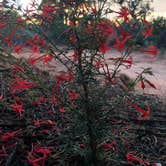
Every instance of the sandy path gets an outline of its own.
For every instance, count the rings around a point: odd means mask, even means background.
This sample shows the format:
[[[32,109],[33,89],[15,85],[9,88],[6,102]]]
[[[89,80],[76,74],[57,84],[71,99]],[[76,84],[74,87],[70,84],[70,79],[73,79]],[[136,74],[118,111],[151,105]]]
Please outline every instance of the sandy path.
[[[162,59],[158,57],[154,59],[150,58],[150,55],[141,54],[137,53],[133,53],[133,57],[134,63],[130,69],[122,68],[121,67],[121,72],[126,74],[132,78],[135,78],[137,74],[134,72],[140,72],[144,69],[141,68],[144,68],[151,67],[153,72],[154,76],[147,76],[146,78],[153,83],[154,83],[157,88],[158,89],[154,89],[150,87],[147,84],[145,90],[141,90],[140,85],[136,86],[136,90],[141,93],[156,94],[163,99],[165,98],[166,100],[166,54],[164,59],[163,57]],[[59,64],[52,62],[51,65],[58,66],[58,67],[50,69],[50,72],[55,73],[64,69],[64,67]],[[106,59],[108,58],[112,58],[118,56],[118,53],[115,51],[111,51],[106,54]],[[31,54],[29,51],[27,51],[19,55],[14,55],[17,57],[23,57],[27,59]],[[41,63],[40,67],[45,70],[49,69],[48,68],[44,66],[43,67]],[[71,52],[67,54],[69,55],[68,56],[72,55],[72,52]],[[109,63],[109,67],[111,68],[111,64],[108,62]],[[38,54],[36,54],[36,56],[41,56]]]
[[[136,91],[137,89],[140,93],[157,94],[160,98],[164,99],[165,98],[166,100],[166,54],[164,59],[163,57],[162,59],[158,57],[152,59],[150,55],[135,53],[133,53],[132,58],[133,56],[134,63],[130,69],[121,68],[121,72],[126,74],[132,78],[134,78],[137,76],[136,72],[141,73],[139,72],[143,71],[143,68],[146,68],[151,67],[153,72],[154,76],[148,76],[147,74],[146,78],[153,83],[154,83],[157,88],[158,89],[154,89],[150,87],[150,86],[146,84],[146,89],[145,87],[144,92],[141,88],[140,85],[136,86]],[[107,53],[107,57],[114,57],[111,55],[117,55],[117,52],[109,52],[111,53]],[[164,57],[164,56],[165,55],[161,56]]]

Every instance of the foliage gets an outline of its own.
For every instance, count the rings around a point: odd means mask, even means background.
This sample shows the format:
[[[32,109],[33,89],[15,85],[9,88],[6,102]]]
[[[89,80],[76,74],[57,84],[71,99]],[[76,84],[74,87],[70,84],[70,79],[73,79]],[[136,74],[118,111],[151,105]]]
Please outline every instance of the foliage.
[[[153,37],[151,37],[151,39],[158,47],[162,48],[166,48],[166,37],[165,39],[166,35],[166,19],[163,17],[157,17],[159,18],[153,19],[154,33]]]
[[[1,59],[5,62],[2,65],[2,81],[0,105],[2,106],[3,120],[10,115],[13,124],[6,124],[1,133],[1,147],[0,151],[2,155],[0,159],[1,165],[30,165],[34,166],[41,165],[79,165],[94,166],[108,164],[119,165],[131,163],[148,165],[155,160],[145,154],[137,155],[138,149],[133,148],[135,133],[128,132],[130,122],[134,121],[148,121],[151,117],[150,102],[143,105],[136,104],[132,99],[132,95],[127,95],[134,85],[140,82],[143,90],[147,85],[156,88],[154,84],[147,80],[146,75],[153,75],[150,68],[144,69],[138,74],[136,78],[129,83],[124,91],[120,90],[120,96],[109,96],[108,91],[118,83],[120,70],[129,69],[133,63],[132,52],[136,50],[157,57],[157,47],[153,45],[143,49],[136,45],[136,41],[139,36],[145,39],[152,35],[151,30],[152,24],[146,21],[146,13],[142,14],[141,9],[133,10],[122,5],[119,11],[109,8],[107,1],[90,1],[72,1],[48,2],[44,3],[38,7],[34,0],[30,7],[25,9],[23,16],[19,18],[15,27],[29,33],[26,33],[25,42],[19,44],[15,42],[13,35],[16,31],[7,35],[7,40],[2,37],[1,41],[3,45],[1,52]],[[64,28],[64,32],[67,44],[63,47],[56,43],[65,37],[61,34],[54,40],[50,37],[49,31],[55,32],[57,28],[54,24],[61,16],[69,22]],[[27,59],[21,58],[21,53],[27,49],[29,49],[30,55]],[[112,14],[116,14],[116,18],[115,22],[105,17]],[[119,56],[114,56],[109,50],[116,49]],[[121,121],[127,125],[124,128],[118,127],[118,123]],[[116,110],[115,106],[123,104],[123,109]],[[2,29],[6,26],[4,18],[1,21]],[[14,58],[13,53],[20,56],[20,58]],[[127,112],[124,108],[132,110],[131,112]],[[40,71],[46,67],[46,72]],[[22,33],[18,38],[22,39]],[[20,157],[15,159],[15,155]],[[10,48],[8,52],[6,50]]]

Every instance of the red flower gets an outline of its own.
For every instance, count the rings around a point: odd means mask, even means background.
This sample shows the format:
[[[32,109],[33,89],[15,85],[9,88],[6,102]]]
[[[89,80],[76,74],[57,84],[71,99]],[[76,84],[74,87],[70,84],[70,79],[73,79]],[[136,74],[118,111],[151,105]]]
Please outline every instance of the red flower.
[[[38,64],[37,63],[39,59],[40,58],[36,57],[30,56],[28,59],[29,63],[32,65]]]
[[[37,9],[38,5],[38,4],[34,1],[29,4],[31,8]]]
[[[39,100],[39,104],[40,102],[41,104],[45,102],[46,100],[47,102],[47,98],[43,97],[45,96],[40,96]]]
[[[31,14],[36,10],[31,8],[29,10],[28,5],[25,10],[26,14],[27,15]]]
[[[124,48],[127,41],[131,36],[127,36],[127,37],[122,40],[120,40],[117,36],[116,41],[116,43],[112,46],[115,48],[119,51],[121,52]]]
[[[133,153],[134,152],[128,152],[126,155],[127,161],[130,162],[134,161],[140,163],[138,164],[150,165],[150,163],[140,158],[136,157]]]
[[[34,145],[34,150],[33,148],[34,152],[43,154],[44,157],[48,157],[51,153],[50,149],[48,148],[43,148],[35,146]]]
[[[126,63],[129,65],[127,66],[128,68],[131,67],[131,66],[133,62],[132,57],[129,58],[131,59],[127,59],[117,58],[109,58],[109,60],[114,60],[119,62]]]
[[[19,44],[21,45],[16,45],[14,48],[14,53],[20,54],[20,53],[22,50],[24,46],[25,45]]]
[[[39,44],[41,46],[45,46],[46,44],[46,40],[44,39],[40,39]]]
[[[141,80],[141,88],[144,89],[145,89],[145,85],[143,80]]]
[[[3,37],[2,42],[7,43],[8,46],[12,46],[12,37],[10,36],[6,38],[4,38]]]
[[[95,61],[95,66],[98,67],[103,67],[104,64],[103,63],[101,59]]]
[[[18,63],[17,65],[13,65],[12,67],[12,71],[13,75],[15,75],[19,72],[25,73],[23,72],[25,71],[23,66],[20,66]]]
[[[73,78],[73,74],[72,70],[68,70],[70,71],[68,73],[64,72],[60,72],[60,74],[56,76],[56,80],[57,82],[56,87],[57,95],[59,95],[60,91],[60,86],[62,82],[70,82]]]
[[[154,58],[158,53],[158,48],[155,46],[149,46],[148,49],[140,50],[141,52],[149,54],[154,55]]]
[[[141,117],[137,119],[140,120],[145,120],[149,119],[150,115],[150,109],[149,104],[146,109],[147,110],[144,110],[135,104],[129,101],[126,102],[132,107],[136,109],[141,115]]]
[[[5,24],[0,22],[0,29],[5,27],[7,25]]]
[[[38,121],[34,121],[34,125],[37,126],[45,125],[50,126],[54,126],[56,124],[51,120],[42,121],[36,120]]]
[[[51,155],[51,152],[49,148],[43,148],[35,146],[34,146],[32,151],[28,153],[28,160],[31,165],[32,163],[32,166],[44,166],[45,164],[46,159]],[[43,157],[40,157],[40,153],[42,156]]]
[[[81,149],[84,149],[85,147],[85,145],[83,144],[81,144],[79,145]]]
[[[21,117],[24,111],[22,104],[12,104],[11,106],[14,112],[18,113],[20,116]]]
[[[26,22],[28,20],[20,16],[17,16],[17,23],[21,24]]]
[[[36,45],[33,45],[31,48],[32,52],[34,53],[38,53],[40,50],[40,46]]]
[[[52,62],[53,56],[51,55],[46,55],[48,56],[44,56],[42,57],[43,63],[48,64],[51,60]]]
[[[2,135],[1,139],[3,140],[1,141],[6,141],[16,136],[19,132],[18,130],[16,131],[8,132]]]
[[[74,53],[75,54],[71,55],[71,57],[74,62],[78,61],[78,60],[82,53],[82,51],[74,51]]]
[[[57,81],[71,81],[73,78],[73,74],[71,70],[67,73],[68,72],[62,72],[64,71],[60,72],[60,74],[56,76]]]
[[[4,99],[3,98],[3,94],[0,95],[0,100]]]
[[[143,36],[146,37],[152,36],[153,32],[153,25],[151,28],[147,28],[145,32],[143,32]]]
[[[123,37],[124,38],[132,36],[131,35],[131,34],[123,29],[120,29],[120,33]]]
[[[71,100],[76,100],[78,98],[79,94],[72,91],[70,91],[69,90],[68,95]]]
[[[64,107],[60,107],[59,110],[59,112],[63,113],[67,112],[66,111]]]
[[[145,80],[152,88],[157,89],[155,85],[148,80]]]
[[[52,12],[53,14],[56,10],[60,10],[59,9],[55,7],[52,3],[48,2],[46,3],[44,3],[42,10],[42,16],[46,18],[48,20],[52,20],[53,19]]]
[[[13,82],[14,82],[14,85],[11,86],[11,88],[13,91],[18,90],[25,90],[26,89],[27,90],[32,88],[33,87],[33,83],[31,82],[29,82],[21,78],[17,77],[18,78],[15,78]]]
[[[115,140],[113,140],[112,143],[106,143],[101,146],[106,150],[112,150],[110,149],[115,150],[114,144],[115,146]]]
[[[114,30],[112,26],[111,27],[111,22],[106,21],[108,22],[105,21],[101,21],[99,24],[99,30],[102,31],[103,34],[106,35],[111,36],[113,34]]]
[[[99,52],[103,53],[104,54],[109,50],[110,50],[111,47],[110,47],[106,44],[102,45],[99,47]]]
[[[122,7],[120,10],[120,12],[115,12],[119,14],[118,18],[119,16],[119,18],[123,18],[126,23],[129,19],[130,12],[129,11],[126,7]]]

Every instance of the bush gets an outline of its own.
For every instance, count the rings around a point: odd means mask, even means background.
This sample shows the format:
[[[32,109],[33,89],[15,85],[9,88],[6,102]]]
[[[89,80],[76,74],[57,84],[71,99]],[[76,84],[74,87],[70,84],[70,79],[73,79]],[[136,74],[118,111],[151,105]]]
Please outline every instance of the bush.
[[[134,139],[137,135],[136,133],[129,130],[136,130],[132,122],[148,121],[151,117],[150,103],[138,105],[135,102],[135,96],[132,100],[132,95],[128,95],[128,91],[132,90],[136,83],[140,82],[143,90],[147,85],[156,88],[154,84],[147,80],[146,75],[152,75],[151,68],[143,69],[134,80],[128,81],[125,89],[120,89],[118,85],[120,68],[128,69],[133,65],[133,61],[131,53],[136,50],[157,56],[157,48],[152,45],[145,50],[136,44],[137,38],[141,37],[146,38],[152,35],[148,30],[150,25],[142,15],[142,11],[131,11],[129,7],[121,6],[119,11],[115,11],[104,1],[79,1],[62,1],[62,6],[55,2],[50,2],[44,3],[39,7],[33,2],[31,7],[38,8],[36,12],[26,9],[24,16],[24,20],[20,19],[14,27],[30,33],[26,33],[25,43],[21,45],[16,43],[12,34],[6,34],[8,40],[2,40],[3,44],[3,50],[7,55],[1,55],[2,59],[8,66],[7,71],[4,64],[2,71],[0,105],[2,108],[3,127],[0,131],[1,136],[0,165],[10,165],[14,166],[23,165],[41,166],[46,165],[83,165],[87,166],[108,165],[128,165],[128,162],[147,165],[154,160],[153,156],[147,156],[142,152],[138,154],[138,149],[134,147]],[[18,59],[13,56],[13,52],[21,56],[22,49],[28,47],[30,51],[30,55],[26,60],[20,57]],[[64,30],[67,45],[63,48],[57,43],[64,35],[56,36]],[[64,14],[67,8],[66,18],[69,22],[69,26],[64,25],[57,11],[61,11]],[[105,53],[113,48],[120,54],[116,57],[111,55],[107,58]],[[117,19],[113,22],[103,16],[110,14],[117,14]],[[38,67],[46,68],[47,72],[41,72]],[[114,86],[117,88],[119,93],[114,93]],[[54,25],[60,23],[60,28]],[[55,35],[56,39],[52,35],[52,31]],[[8,124],[4,123],[7,118]],[[29,23],[33,23],[30,28]],[[23,26],[16,26],[19,24]]]
[[[162,17],[157,17],[159,18],[153,19],[154,33],[154,34],[152,38],[152,42],[153,40],[155,44],[160,48],[166,48],[166,18]]]

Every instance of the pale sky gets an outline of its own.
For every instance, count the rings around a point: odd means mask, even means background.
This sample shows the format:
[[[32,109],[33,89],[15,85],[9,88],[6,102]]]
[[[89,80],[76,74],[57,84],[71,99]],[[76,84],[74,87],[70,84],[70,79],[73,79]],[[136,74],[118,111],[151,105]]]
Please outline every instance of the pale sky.
[[[165,16],[166,18],[166,0],[154,0],[154,3],[153,1],[152,5],[154,8],[154,14],[153,15],[161,16]]]
[[[153,0],[153,1],[152,5],[154,9],[154,13],[151,15],[156,16],[165,16],[166,18],[166,0]],[[9,2],[13,2],[23,6],[24,10],[26,7],[32,0],[8,0]],[[37,0],[36,1],[40,2],[43,0]],[[1,1],[3,0],[0,0]]]

